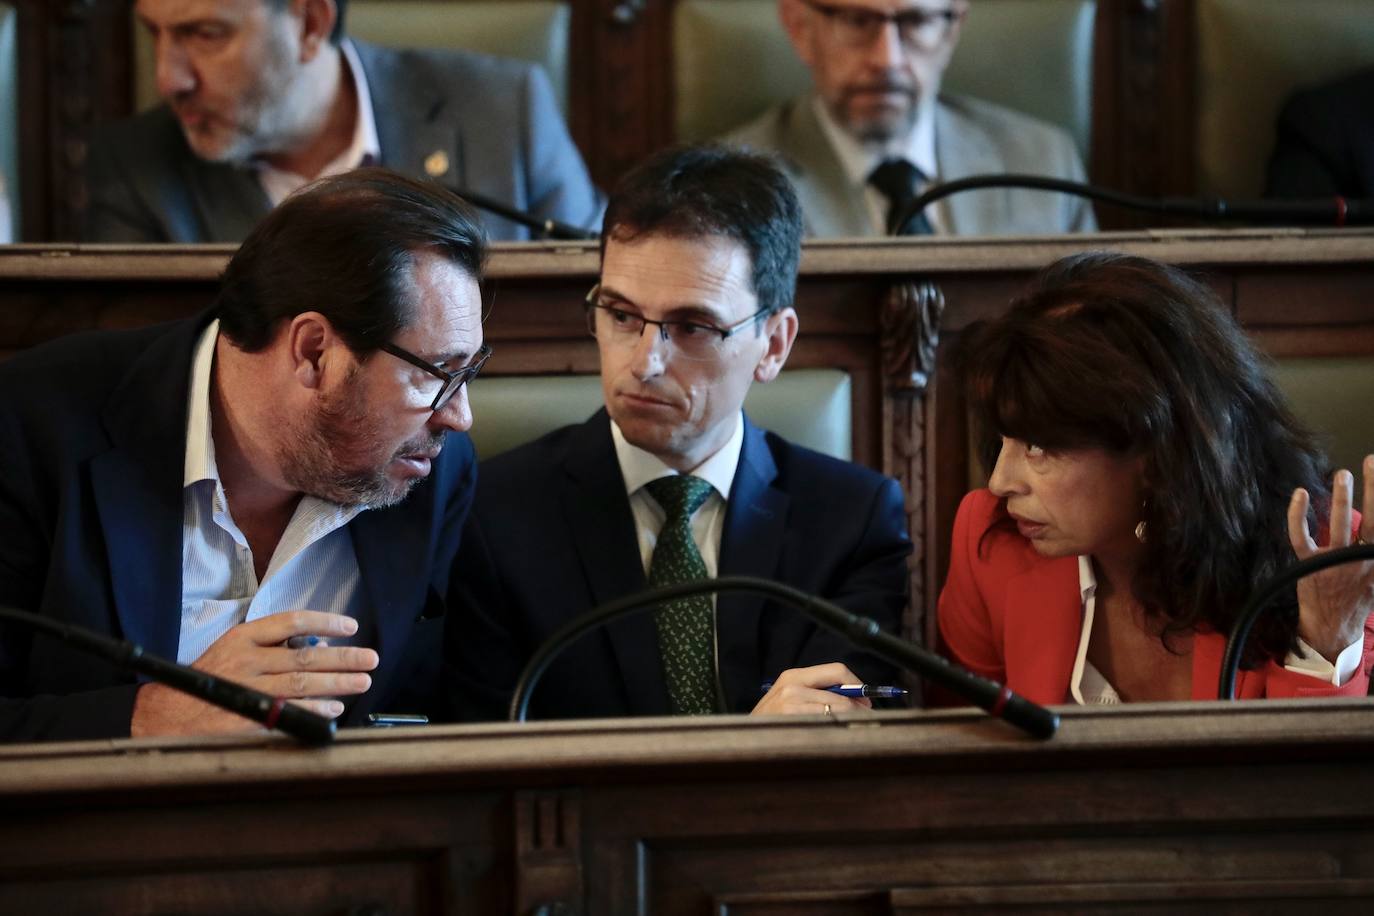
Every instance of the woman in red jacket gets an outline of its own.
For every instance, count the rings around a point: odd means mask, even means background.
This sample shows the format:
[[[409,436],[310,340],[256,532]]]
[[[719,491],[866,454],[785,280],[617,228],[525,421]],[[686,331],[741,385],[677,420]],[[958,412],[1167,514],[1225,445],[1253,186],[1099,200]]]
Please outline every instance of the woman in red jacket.
[[[966,496],[955,521],[951,566],[938,609],[942,650],[952,659],[1040,703],[1101,703],[1214,698],[1226,634],[1254,588],[1299,558],[1374,537],[1374,454],[1363,462],[1363,523],[1354,509],[1354,480],[1346,470],[1324,482],[1322,454],[1287,407],[1251,344],[1211,291],[1176,269],[1141,258],[1094,252],[1053,264],[1003,318],[967,331],[961,358],[983,457],[992,470],[988,488]],[[1309,576],[1260,617],[1243,655],[1238,697],[1365,694],[1374,652],[1374,563],[1356,563]]]

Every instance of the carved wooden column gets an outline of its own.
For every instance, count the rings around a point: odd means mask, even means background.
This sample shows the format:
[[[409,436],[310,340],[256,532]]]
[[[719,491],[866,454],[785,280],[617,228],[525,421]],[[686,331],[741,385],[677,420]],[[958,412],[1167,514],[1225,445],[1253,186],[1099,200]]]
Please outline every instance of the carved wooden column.
[[[53,234],[55,238],[71,239],[77,237],[88,199],[84,171],[89,150],[88,140],[93,108],[91,86],[96,77],[91,46],[90,18],[95,6],[94,0],[66,0],[60,6],[51,36],[53,85],[49,88],[52,93],[52,188],[54,197]]]
[[[89,198],[85,177],[92,127],[97,122],[127,114],[130,109],[130,0],[60,0],[44,7],[46,40],[41,47],[45,85],[47,154],[45,161],[47,183],[45,223],[39,230],[45,239],[72,240],[80,235]]]
[[[522,792],[516,794],[514,806],[516,851],[515,912],[521,916],[580,916],[584,897],[581,857],[581,829],[579,801],[575,794],[564,792]]]
[[[883,471],[900,483],[906,495],[907,524],[915,539],[910,566],[910,599],[902,633],[924,642],[926,616],[929,611],[927,591],[932,585],[927,560],[930,553],[925,542],[929,449],[927,392],[935,373],[935,361],[941,317],[945,306],[944,295],[935,282],[916,279],[892,285],[882,310],[883,411],[882,428]]]

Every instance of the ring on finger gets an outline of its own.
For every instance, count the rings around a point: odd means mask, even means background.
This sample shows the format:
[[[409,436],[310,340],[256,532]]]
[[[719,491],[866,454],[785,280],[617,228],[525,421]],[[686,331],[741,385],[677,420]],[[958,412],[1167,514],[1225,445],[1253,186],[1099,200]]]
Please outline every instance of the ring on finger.
[[[829,717],[833,716],[830,704],[826,703],[824,706],[823,714]]]

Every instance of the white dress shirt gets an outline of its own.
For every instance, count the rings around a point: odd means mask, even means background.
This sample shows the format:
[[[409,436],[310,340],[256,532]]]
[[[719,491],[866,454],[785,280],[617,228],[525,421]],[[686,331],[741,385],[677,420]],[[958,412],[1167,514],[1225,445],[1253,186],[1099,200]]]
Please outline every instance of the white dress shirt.
[[[1070,684],[1070,694],[1073,702],[1083,705],[1108,705],[1122,703],[1121,698],[1114,688],[1086,658],[1094,619],[1096,581],[1090,556],[1078,556],[1081,604],[1083,611],[1083,625]],[[1307,657],[1291,653],[1285,658],[1284,667],[1288,670],[1307,675],[1339,687],[1347,682],[1357,669],[1362,659],[1363,639],[1357,640],[1341,652],[1334,664],[1326,659],[1299,638],[1298,645]]]
[[[919,193],[925,186],[940,181],[935,139],[935,103],[921,104],[912,130],[904,137],[896,138],[883,145],[860,143],[835,121],[818,95],[813,100],[817,119],[848,179],[853,193],[863,197],[873,226],[879,235],[885,234],[889,200],[867,180],[880,163],[889,158],[901,158],[913,164],[925,177],[925,184],[915,189]],[[942,202],[938,202],[924,211],[935,233],[941,233],[949,223]]]
[[[691,523],[693,537],[710,578],[717,575],[721,539],[723,534],[727,501],[743,445],[744,425],[741,413],[735,421],[735,428],[729,440],[713,455],[689,473],[710,483],[714,490],[692,516]],[[644,486],[651,481],[679,473],[648,452],[628,443],[613,420],[611,426],[613,440],[635,523],[642,564],[647,576],[658,534],[666,519],[665,512]]]
[[[380,147],[370,93],[365,74],[352,43],[345,39],[341,44],[345,73],[350,74],[357,98],[357,113],[351,144],[315,176],[304,176],[275,167],[260,159],[255,161],[258,180],[274,208],[292,193],[314,180],[347,172],[361,165],[367,159],[380,163]]]
[[[361,609],[360,578],[352,541],[345,527],[363,508],[347,508],[310,496],[302,497],[274,552],[261,583],[257,579],[253,557],[248,542],[232,518],[216,464],[209,405],[210,382],[219,323],[216,319],[201,334],[193,355],[188,414],[183,497],[183,544],[181,621],[177,660],[185,665],[194,662],[217,639],[235,625],[285,610],[302,609],[325,611],[358,617]]]

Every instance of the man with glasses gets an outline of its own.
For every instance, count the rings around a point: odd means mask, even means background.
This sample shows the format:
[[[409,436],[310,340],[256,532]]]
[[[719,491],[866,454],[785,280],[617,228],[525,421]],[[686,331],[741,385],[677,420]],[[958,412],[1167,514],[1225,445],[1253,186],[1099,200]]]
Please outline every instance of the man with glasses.
[[[780,17],[791,43],[812,76],[814,91],[773,108],[727,137],[728,141],[781,155],[802,201],[808,234],[819,236],[868,236],[890,234],[1031,234],[1094,231],[1093,211],[1085,201],[1064,195],[1002,189],[971,191],[952,196],[903,222],[910,203],[926,185],[980,174],[1025,173],[1084,181],[1084,169],[1073,141],[1062,129],[978,99],[940,94],[940,85],[972,6],[968,0],[779,0]]]
[[[657,586],[724,575],[761,575],[830,598],[895,630],[906,599],[908,542],[902,494],[894,480],[794,445],[751,424],[741,409],[750,385],[774,380],[788,358],[800,324],[793,302],[802,227],[797,199],[784,175],[766,158],[721,148],[669,150],[628,174],[611,198],[603,227],[601,277],[583,305],[598,350],[605,408],[581,425],[567,427],[486,462],[454,574],[456,597],[445,627],[447,678],[459,718],[503,719],[517,675],[539,645],[564,624],[595,606]],[[551,668],[532,700],[533,717],[577,717],[728,712],[826,712],[867,705],[817,688],[867,679],[883,683],[893,673],[794,610],[751,595],[724,594],[674,602],[612,624],[574,644]]]
[[[146,329],[76,335],[20,354],[0,368],[0,602],[139,643],[146,649],[357,725],[373,711],[422,711],[437,698],[441,617],[449,572],[476,478],[466,386],[485,360],[478,281],[487,243],[474,212],[450,192],[379,169],[363,169],[318,183],[289,198],[256,228],[228,264],[215,305],[197,318]],[[0,739],[40,740],[219,732],[252,729],[253,724],[160,685],[146,683],[43,637],[3,627],[0,649]]]

